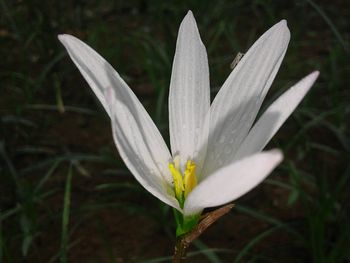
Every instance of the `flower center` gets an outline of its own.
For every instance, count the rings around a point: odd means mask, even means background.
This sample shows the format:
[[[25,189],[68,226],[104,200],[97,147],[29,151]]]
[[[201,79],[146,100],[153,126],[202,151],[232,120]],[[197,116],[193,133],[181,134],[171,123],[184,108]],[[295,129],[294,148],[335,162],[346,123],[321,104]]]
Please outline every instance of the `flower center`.
[[[187,161],[183,175],[181,172],[180,165],[180,161],[178,156],[177,155],[174,159],[173,163],[169,163],[169,169],[173,178],[173,183],[175,194],[175,196],[179,202],[179,203],[182,209],[183,208],[184,202],[189,193],[190,193],[197,184],[196,171],[196,165],[194,161],[190,160]]]

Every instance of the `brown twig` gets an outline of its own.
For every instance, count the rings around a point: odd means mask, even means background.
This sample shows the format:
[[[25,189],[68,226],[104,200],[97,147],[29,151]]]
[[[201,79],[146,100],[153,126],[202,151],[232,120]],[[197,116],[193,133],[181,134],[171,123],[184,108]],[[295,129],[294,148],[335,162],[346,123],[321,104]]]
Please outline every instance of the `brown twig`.
[[[217,209],[211,212],[209,212],[202,216],[202,219],[194,229],[188,233],[183,235],[178,238],[176,244],[173,259],[173,263],[180,263],[185,261],[187,249],[193,241],[197,238],[211,225],[224,215],[228,213],[234,206],[234,204],[228,204]]]

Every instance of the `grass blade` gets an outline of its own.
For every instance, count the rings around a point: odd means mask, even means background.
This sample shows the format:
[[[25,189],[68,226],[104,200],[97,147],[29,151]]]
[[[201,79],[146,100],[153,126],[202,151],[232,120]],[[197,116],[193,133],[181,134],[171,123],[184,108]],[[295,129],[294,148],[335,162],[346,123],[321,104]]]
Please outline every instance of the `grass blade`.
[[[234,263],[238,263],[241,262],[242,258],[258,243],[266,237],[273,233],[275,231],[280,228],[278,225],[277,227],[273,227],[268,229],[260,234],[254,238],[250,240],[250,241],[240,252],[237,256],[234,262]]]
[[[306,0],[319,14],[324,20],[328,25],[333,32],[336,37],[347,53],[350,54],[349,46],[348,46],[346,42],[342,37],[340,33],[336,27],[330,19],[326,14],[320,7],[320,6],[315,3],[314,1],[310,0]]]
[[[200,252],[206,256],[210,261],[210,262],[217,263],[223,263],[213,250],[209,250],[207,246],[201,241],[197,239],[197,240],[194,241],[193,244],[194,245],[199,249],[200,249],[199,252]]]
[[[69,232],[68,227],[69,223],[70,211],[71,188],[72,174],[72,165],[70,165],[69,168],[66,181],[64,196],[63,210],[62,223],[62,228],[61,245],[60,262],[63,263],[67,263],[67,256],[68,248],[69,236],[68,238]]]

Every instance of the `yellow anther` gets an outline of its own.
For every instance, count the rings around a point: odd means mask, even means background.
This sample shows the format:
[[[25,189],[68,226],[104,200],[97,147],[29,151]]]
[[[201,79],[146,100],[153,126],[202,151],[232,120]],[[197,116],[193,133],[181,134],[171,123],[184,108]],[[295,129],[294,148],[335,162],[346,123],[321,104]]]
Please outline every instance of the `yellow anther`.
[[[196,171],[196,167],[195,163],[191,160],[188,160],[186,164],[186,169],[184,173],[184,188],[185,188],[184,193],[185,199],[187,196],[193,189],[197,184]]]
[[[175,195],[178,200],[182,200],[183,198],[183,191],[185,190],[184,185],[183,178],[181,172],[177,169],[173,163],[169,163],[169,169],[172,175],[173,179],[174,187],[175,191]]]

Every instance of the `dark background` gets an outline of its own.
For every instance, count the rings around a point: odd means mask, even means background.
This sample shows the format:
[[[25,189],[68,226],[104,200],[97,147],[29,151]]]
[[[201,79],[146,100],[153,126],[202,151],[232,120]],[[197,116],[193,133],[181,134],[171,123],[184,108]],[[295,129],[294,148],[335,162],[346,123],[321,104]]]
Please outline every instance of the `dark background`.
[[[57,39],[59,33],[73,34],[91,45],[114,66],[141,100],[164,135],[168,137],[167,108],[167,97],[178,26],[189,9],[193,10],[204,43],[208,51],[212,92],[213,97],[230,72],[230,64],[238,52],[245,52],[260,35],[281,19],[286,19],[292,35],[288,51],[281,68],[265,102],[265,106],[294,83],[314,70],[321,70],[321,76],[301,104],[277,134],[267,148],[277,147],[282,149],[286,159],[263,184],[237,201],[234,209],[214,225],[193,244],[189,252],[189,262],[350,262],[349,188],[350,154],[349,114],[350,110],[350,1],[329,1],[261,1],[140,1],[77,1],[0,0],[0,143],[0,262],[112,262],[170,262],[174,241],[174,224],[171,211],[143,189],[124,166],[114,146],[108,117]]]

